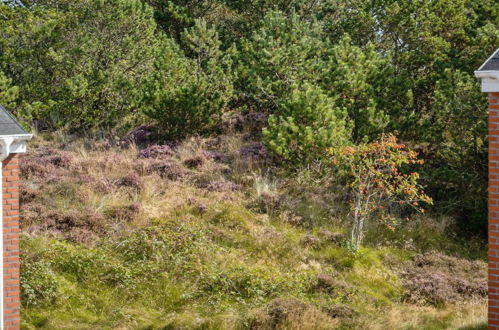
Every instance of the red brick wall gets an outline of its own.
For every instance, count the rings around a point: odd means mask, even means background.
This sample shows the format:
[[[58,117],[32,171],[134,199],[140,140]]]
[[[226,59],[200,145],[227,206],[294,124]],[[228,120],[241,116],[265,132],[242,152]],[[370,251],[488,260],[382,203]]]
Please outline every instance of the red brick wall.
[[[489,329],[499,329],[499,93],[489,93],[489,173],[488,206],[489,222],[488,226],[489,234],[489,250],[488,254],[489,258],[489,279],[488,283],[489,287]]]
[[[19,268],[20,264],[19,255],[19,166],[19,159],[16,154],[13,154],[3,161],[3,213],[4,265],[4,329],[8,330],[15,329],[19,329],[20,323],[20,301]]]

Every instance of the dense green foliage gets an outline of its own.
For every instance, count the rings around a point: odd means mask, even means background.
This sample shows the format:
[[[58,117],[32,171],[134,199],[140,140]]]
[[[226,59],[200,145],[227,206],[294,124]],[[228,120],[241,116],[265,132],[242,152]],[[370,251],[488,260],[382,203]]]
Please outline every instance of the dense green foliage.
[[[493,0],[420,0],[416,1],[366,0],[283,1],[279,0],[213,0],[205,1],[183,0],[3,0],[0,9],[0,100],[26,122],[39,130],[67,130],[82,134],[91,129],[122,134],[128,129],[144,124],[155,124],[165,139],[176,140],[192,135],[216,133],[225,117],[235,113],[258,113],[269,118],[263,136],[266,146],[295,170],[323,157],[327,148],[373,141],[381,134],[391,132],[420,152],[426,162],[421,171],[425,186],[435,201],[434,211],[457,216],[462,226],[473,233],[483,233],[485,229],[486,145],[485,100],[472,73],[499,44],[499,4]]]
[[[268,125],[263,132],[264,140],[270,149],[278,155],[291,162],[305,163],[315,160],[323,160],[327,149],[347,144],[350,137],[350,129],[345,108],[336,107],[333,99],[325,94],[321,89],[306,83],[302,86],[292,88],[291,94],[283,100],[275,114],[271,115],[268,121]]]
[[[487,142],[487,101],[472,73],[499,45],[499,1],[489,0],[0,0],[0,102],[37,133],[21,166],[22,273],[21,278],[23,328],[259,329],[478,328],[486,316],[486,269],[483,237],[486,232]]]
[[[13,106],[18,96],[18,88],[14,86],[11,85],[11,79],[9,79],[1,70],[0,73],[0,104],[1,104],[6,107],[10,107]]]
[[[261,111],[276,111],[280,102],[291,93],[293,87],[304,82],[310,82],[317,83],[325,67],[324,57],[330,45],[321,38],[321,30],[318,24],[305,21],[293,12],[288,18],[284,13],[277,11],[270,11],[263,19],[259,28],[247,39],[243,39],[240,46],[240,58],[238,62],[238,78],[236,90],[240,92],[239,98],[245,100],[246,105],[255,107]]]
[[[0,48],[4,67],[6,72],[20,88],[20,99],[32,105],[32,115],[39,128],[54,128],[66,126],[72,130],[83,129],[91,127],[110,127],[122,123],[131,115],[137,113],[143,80],[152,69],[152,60],[156,46],[155,25],[150,8],[136,1],[40,1],[29,10],[22,8],[10,9],[5,6],[1,8],[12,19],[2,21]]]
[[[144,112],[151,118],[157,120],[167,137],[174,139],[198,133],[206,133],[212,131],[214,127],[221,119],[233,92],[230,57],[224,54],[220,49],[221,43],[215,30],[208,28],[205,21],[198,20],[192,28],[186,29],[182,35],[182,44],[188,57],[170,40],[163,39],[164,43],[156,59],[155,69],[148,81],[144,101]]]

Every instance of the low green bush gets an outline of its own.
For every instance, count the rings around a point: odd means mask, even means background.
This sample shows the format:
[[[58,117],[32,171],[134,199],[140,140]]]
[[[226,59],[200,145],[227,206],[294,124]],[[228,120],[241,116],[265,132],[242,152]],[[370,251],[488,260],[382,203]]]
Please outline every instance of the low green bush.
[[[279,156],[294,164],[306,164],[316,160],[325,160],[328,148],[341,147],[349,142],[351,129],[347,116],[346,109],[335,107],[333,99],[329,97],[318,87],[306,83],[299,87],[295,87],[289,96],[280,102],[275,114],[270,116],[268,126],[263,131],[264,140],[268,148]]]
[[[294,85],[319,80],[324,66],[324,57],[330,47],[330,43],[323,38],[320,24],[303,19],[295,12],[287,15],[280,10],[268,10],[261,22],[259,28],[253,31],[250,37],[241,40],[238,53],[236,55],[237,70],[235,88],[237,92],[238,99],[247,106],[263,111],[275,112],[279,105],[294,89]]]
[[[194,26],[183,33],[183,40],[186,45],[188,58],[171,40],[165,40],[157,55],[155,63],[155,70],[146,85],[146,91],[144,95],[144,112],[158,123],[162,129],[162,134],[168,139],[178,139],[189,135],[207,133],[212,131],[220,121],[224,111],[233,94],[231,64],[228,54],[224,55],[220,49],[221,43],[215,30],[208,27],[204,21],[197,21]]]
[[[46,253],[50,255],[52,265],[57,271],[75,277],[78,281],[85,280],[88,276],[89,272],[95,267],[96,259],[96,255],[86,248],[81,246],[69,244],[65,242],[55,242],[49,245],[49,249]]]
[[[202,242],[203,238],[203,234],[197,225],[188,220],[184,221],[180,220],[166,220],[165,222],[138,229],[125,234],[118,240],[112,241],[110,253],[115,253],[117,257],[129,262],[136,263],[150,262],[159,266],[164,266],[176,259],[188,258]]]
[[[21,297],[24,306],[34,306],[44,304],[49,304],[55,301],[59,295],[59,291],[60,283],[55,272],[54,271],[52,265],[49,261],[43,259],[38,261],[21,258],[21,274],[20,278],[21,286]]]

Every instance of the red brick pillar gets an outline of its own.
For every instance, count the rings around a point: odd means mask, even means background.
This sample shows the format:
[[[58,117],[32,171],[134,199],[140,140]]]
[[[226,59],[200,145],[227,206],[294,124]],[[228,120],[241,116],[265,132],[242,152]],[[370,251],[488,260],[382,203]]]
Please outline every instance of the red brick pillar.
[[[19,239],[19,158],[17,154],[12,154],[3,161],[2,197],[3,199],[3,244],[4,294],[4,330],[20,329],[20,284],[19,280],[20,276]]]
[[[488,228],[489,236],[488,255],[489,277],[488,285],[489,287],[489,306],[488,311],[489,325],[489,329],[499,329],[499,92],[491,92],[489,95],[489,169],[488,206]]]

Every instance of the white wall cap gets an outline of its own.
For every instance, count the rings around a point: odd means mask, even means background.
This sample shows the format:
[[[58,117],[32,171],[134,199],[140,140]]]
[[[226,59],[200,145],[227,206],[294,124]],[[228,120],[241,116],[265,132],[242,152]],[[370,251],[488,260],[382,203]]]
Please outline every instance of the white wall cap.
[[[475,76],[480,79],[481,79],[481,91],[484,92],[499,92],[499,71],[475,71]]]

